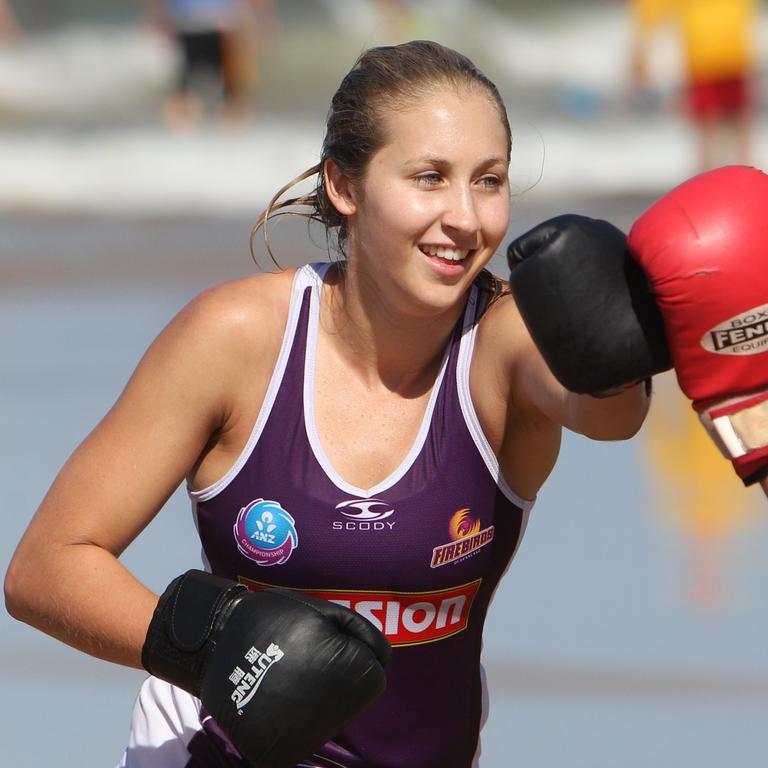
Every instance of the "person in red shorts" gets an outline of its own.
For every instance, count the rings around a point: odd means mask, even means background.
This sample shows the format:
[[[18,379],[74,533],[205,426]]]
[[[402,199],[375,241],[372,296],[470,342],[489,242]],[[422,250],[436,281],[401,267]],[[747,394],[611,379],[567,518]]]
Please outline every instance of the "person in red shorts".
[[[699,170],[708,170],[724,162],[750,163],[751,153],[752,80],[755,56],[752,34],[757,14],[757,0],[631,0],[635,32],[632,53],[632,71],[634,83],[640,87],[648,83],[648,64],[654,32],[665,23],[674,25],[680,41],[685,71],[684,105],[697,134],[697,159]]]

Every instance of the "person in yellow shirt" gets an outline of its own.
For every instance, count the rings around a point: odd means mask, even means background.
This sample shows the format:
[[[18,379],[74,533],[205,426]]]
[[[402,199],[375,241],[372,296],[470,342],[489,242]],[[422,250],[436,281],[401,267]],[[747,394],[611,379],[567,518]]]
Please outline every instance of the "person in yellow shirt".
[[[753,96],[751,90],[755,59],[753,31],[757,18],[757,0],[632,0],[634,43],[632,47],[632,72],[634,84],[640,86],[648,84],[648,66],[654,34],[662,25],[673,25],[680,41],[686,81],[683,96],[684,104],[697,133],[699,170],[708,170],[723,161],[748,164],[750,160],[750,127]],[[729,156],[721,159],[718,154],[722,148]]]

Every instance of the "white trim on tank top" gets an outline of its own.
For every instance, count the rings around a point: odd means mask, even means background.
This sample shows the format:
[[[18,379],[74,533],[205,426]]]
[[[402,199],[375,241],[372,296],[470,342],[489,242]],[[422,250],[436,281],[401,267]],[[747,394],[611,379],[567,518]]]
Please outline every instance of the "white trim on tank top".
[[[304,265],[297,270],[294,278],[286,326],[279,354],[260,410],[249,438],[237,459],[223,476],[205,488],[195,491],[187,489],[188,495],[196,502],[207,501],[219,494],[232,482],[250,457],[267,422],[282,382],[297,329],[305,288],[312,286],[312,299],[316,299],[331,263]],[[347,483],[336,472],[323,450],[315,429],[314,408],[314,397],[309,397],[312,419],[307,408],[307,390],[309,377],[314,383],[314,369],[319,303],[311,300],[304,385],[305,419],[310,444],[320,465],[335,485],[345,492],[368,498],[394,485],[409,470],[422,448],[427,436],[435,403],[447,365],[450,349],[448,345],[419,433],[411,449],[399,467],[386,479],[370,489],[362,489]],[[507,498],[523,509],[530,510],[534,502],[522,499],[508,485],[501,474],[499,463],[482,430],[471,397],[469,382],[469,373],[477,327],[474,321],[474,306],[478,299],[477,288],[473,286],[467,303],[457,365],[457,383],[460,406],[469,432],[492,477]],[[314,385],[310,391],[314,394]]]
[[[481,716],[475,753],[473,759],[472,768],[478,768],[482,750],[482,733],[490,713],[490,698],[485,669],[482,659],[482,646],[480,667],[481,681]],[[486,610],[486,616],[490,611],[498,590],[513,562],[521,544],[527,527],[533,502],[529,502],[528,506],[521,505],[522,516],[520,530],[515,547],[508,561],[502,574],[493,589]]]
[[[313,285],[306,350],[304,384],[304,398],[305,426],[311,448],[318,463],[330,481],[343,492],[359,498],[371,498],[394,486],[410,469],[421,452],[429,432],[432,416],[446,371],[452,344],[447,345],[418,433],[410,449],[398,467],[388,476],[371,488],[366,489],[358,487],[344,480],[336,470],[324,450],[316,426],[315,401],[315,372],[320,310],[319,292]]]
[[[504,496],[524,511],[529,512],[535,501],[523,499],[511,489],[502,474],[498,459],[490,445],[481,425],[472,400],[470,385],[470,371],[478,324],[473,313],[468,312],[465,317],[460,344],[456,369],[457,386],[459,401],[465,423],[480,454],[493,479]],[[474,286],[468,302],[468,309],[478,301],[478,289]]]
[[[297,270],[293,281],[286,326],[280,350],[262,405],[251,433],[243,449],[235,462],[221,478],[205,488],[195,491],[188,488],[188,495],[196,502],[207,501],[219,494],[233,481],[250,457],[262,433],[270,415],[285,373],[298,324],[304,291],[309,286],[315,286],[322,283],[323,278],[330,264],[305,265]]]

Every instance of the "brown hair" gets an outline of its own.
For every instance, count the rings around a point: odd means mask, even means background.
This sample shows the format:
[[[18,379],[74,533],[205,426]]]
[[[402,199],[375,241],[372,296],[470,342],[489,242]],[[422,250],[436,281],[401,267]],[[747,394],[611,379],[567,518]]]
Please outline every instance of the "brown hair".
[[[511,149],[511,132],[504,104],[497,88],[465,55],[432,41],[419,40],[397,45],[372,48],[363,53],[341,83],[332,99],[326,122],[326,131],[319,162],[278,190],[251,230],[251,252],[253,256],[253,239],[257,231],[262,227],[267,252],[277,265],[269,243],[267,228],[270,219],[279,215],[298,215],[323,224],[329,246],[332,231],[336,230],[335,248],[344,257],[347,234],[346,217],[339,213],[328,198],[325,188],[323,169],[326,160],[330,158],[351,181],[356,182],[363,178],[371,158],[386,142],[387,122],[384,118],[384,110],[404,107],[441,85],[478,87],[484,89],[497,109],[508,138],[507,157]],[[281,200],[286,191],[314,175],[318,175],[313,193]]]

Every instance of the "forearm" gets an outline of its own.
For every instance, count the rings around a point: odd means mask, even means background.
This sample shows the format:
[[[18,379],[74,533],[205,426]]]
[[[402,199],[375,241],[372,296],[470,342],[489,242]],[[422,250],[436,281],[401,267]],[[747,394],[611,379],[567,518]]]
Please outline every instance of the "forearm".
[[[619,440],[631,438],[638,432],[647,414],[650,403],[649,390],[643,382],[621,393],[607,397],[597,397],[590,395],[568,394],[568,427],[574,431],[596,440]]]
[[[73,647],[101,659],[141,669],[141,649],[158,597],[134,578],[110,552],[91,544],[69,544],[60,546],[40,558],[15,557],[6,577],[5,588],[7,609],[14,618],[29,624]]]

